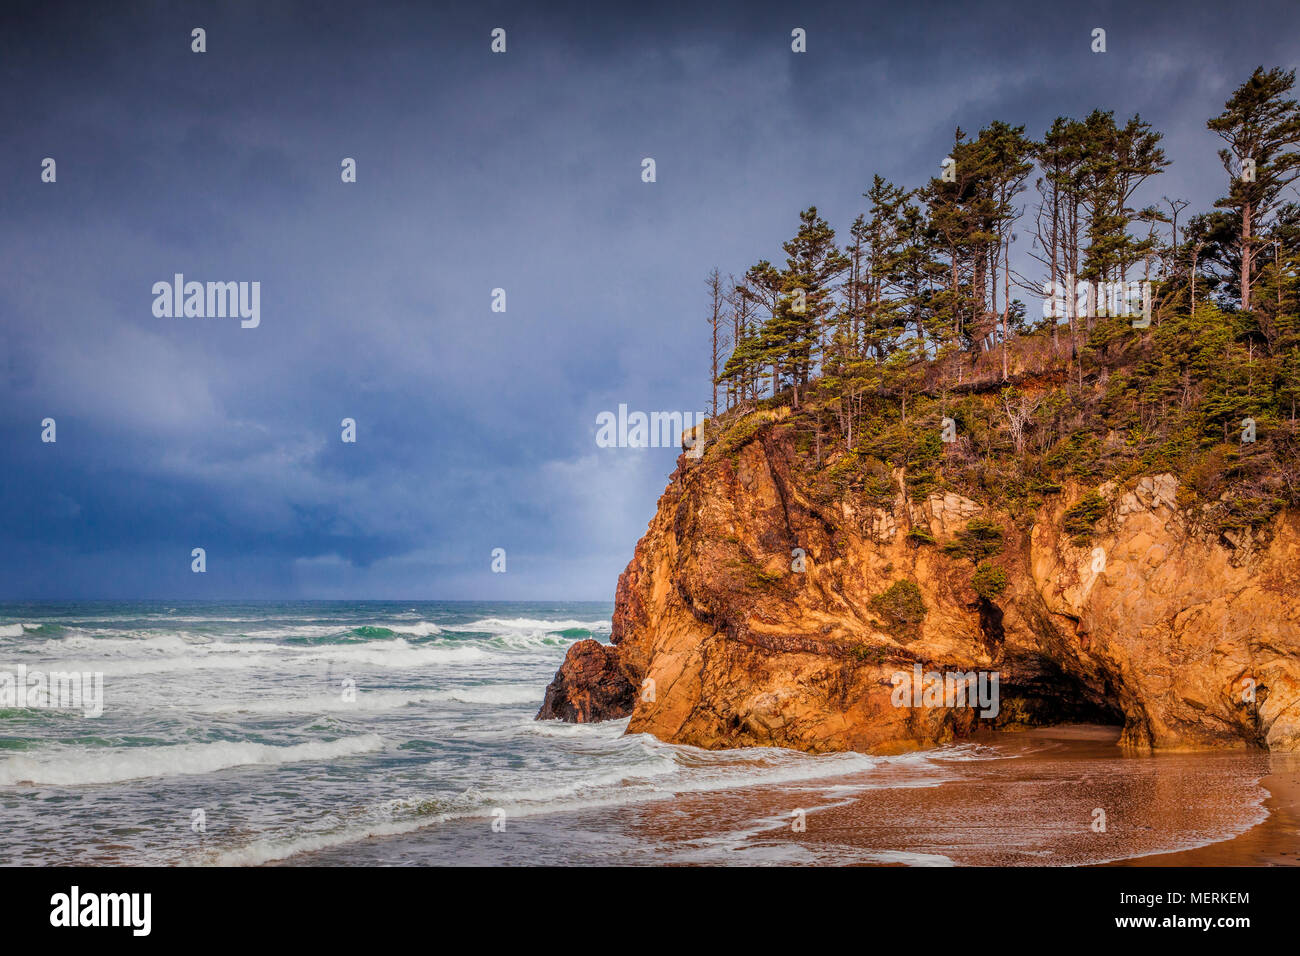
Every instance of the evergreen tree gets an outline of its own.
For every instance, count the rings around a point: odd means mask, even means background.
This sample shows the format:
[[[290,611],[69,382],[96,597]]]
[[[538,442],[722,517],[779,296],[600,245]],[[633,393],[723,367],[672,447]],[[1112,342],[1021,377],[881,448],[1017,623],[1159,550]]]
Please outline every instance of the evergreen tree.
[[[1266,72],[1261,65],[1231,96],[1221,114],[1207,122],[1207,127],[1218,134],[1228,145],[1218,153],[1231,179],[1229,194],[1216,202],[1216,207],[1232,211],[1239,224],[1235,251],[1239,266],[1238,291],[1242,310],[1251,308],[1251,283],[1256,255],[1260,245],[1257,235],[1263,231],[1283,189],[1300,175],[1300,152],[1293,148],[1300,144],[1300,108],[1295,100],[1285,97],[1294,87],[1295,71],[1276,68]]]
[[[815,206],[800,213],[800,227],[794,238],[782,244],[787,256],[787,267],[782,276],[782,297],[770,323],[769,333],[778,367],[787,374],[794,390],[794,405],[799,405],[799,389],[808,384],[827,318],[833,307],[834,281],[849,267],[849,261],[836,246],[834,230],[818,214]]]
[[[909,192],[876,175],[870,189],[863,196],[870,201],[869,216],[863,229],[867,257],[862,307],[863,350],[870,348],[878,361],[883,361],[887,356],[893,341],[902,330],[903,316],[900,304],[887,296],[890,286],[896,281],[898,258],[903,249],[902,224],[903,210],[909,198]]]
[[[1089,241],[1080,277],[1095,281],[1126,281],[1129,267],[1149,251],[1149,244],[1130,235],[1128,230],[1140,215],[1131,204],[1134,193],[1149,177],[1162,171],[1169,163],[1159,145],[1162,136],[1136,115],[1122,127],[1115,125],[1113,113],[1096,110],[1083,122],[1086,138],[1086,158],[1082,168],[1083,201],[1088,216],[1086,232]]]

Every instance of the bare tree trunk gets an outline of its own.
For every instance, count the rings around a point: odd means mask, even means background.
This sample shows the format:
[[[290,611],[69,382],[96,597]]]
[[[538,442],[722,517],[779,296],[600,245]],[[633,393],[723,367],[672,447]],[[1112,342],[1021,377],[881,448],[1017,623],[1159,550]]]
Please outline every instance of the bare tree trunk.
[[[710,294],[711,304],[710,322],[712,337],[712,357],[711,364],[712,394],[711,417],[716,417],[718,413],[718,387],[720,348],[719,331],[723,313],[723,300],[722,282],[718,268],[714,268],[708,275],[706,282]]]
[[[959,279],[957,253],[955,247],[950,246],[950,250],[952,266],[951,271],[951,285],[953,310],[955,321],[954,335],[959,338],[961,334],[961,311],[958,303]]]
[[[1058,187],[1054,180],[1053,184],[1051,241],[1051,279],[1054,296],[1059,292],[1057,263],[1058,249],[1059,200],[1057,195]],[[1054,354],[1059,347],[1059,317],[1054,314],[1052,332],[1053,350]]]
[[[1250,202],[1246,202],[1243,207],[1243,213],[1241,237],[1241,307],[1243,311],[1248,310],[1250,301],[1252,262],[1251,240],[1252,226],[1252,210]]]
[[[1191,301],[1191,312],[1194,317],[1196,301],[1195,295],[1196,291],[1196,282],[1197,268],[1199,252],[1203,244],[1198,242],[1193,250],[1191,268],[1191,285],[1190,289]]]
[[[1008,229],[1005,241],[1005,255],[1003,264],[1004,284],[1004,289],[1002,319],[1002,372],[1003,382],[1009,378],[1008,358],[1008,348],[1009,286],[1010,233]]]

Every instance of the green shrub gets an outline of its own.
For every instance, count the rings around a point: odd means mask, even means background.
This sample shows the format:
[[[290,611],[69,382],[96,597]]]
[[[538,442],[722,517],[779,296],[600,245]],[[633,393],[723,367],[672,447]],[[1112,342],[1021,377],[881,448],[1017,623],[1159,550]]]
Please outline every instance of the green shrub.
[[[1088,493],[1077,503],[1065,512],[1063,524],[1064,530],[1073,536],[1074,544],[1079,545],[1086,543],[1088,536],[1096,522],[1105,514],[1107,506],[1105,499],[1098,493],[1094,491]]]
[[[841,491],[851,487],[855,481],[860,479],[860,463],[856,453],[851,452],[845,454],[836,462],[825,469],[822,474],[822,478],[825,483]]]
[[[1008,583],[1007,575],[1004,569],[987,561],[981,561],[977,567],[970,583],[977,594],[986,600],[992,601],[1004,591]]]
[[[985,558],[993,556],[1001,552],[1003,548],[1003,531],[996,523],[983,518],[975,518],[968,522],[966,528],[956,534],[955,540],[944,545],[944,551],[950,555],[964,557],[977,562]]]
[[[744,579],[745,586],[751,589],[761,590],[769,588],[783,581],[787,576],[778,572],[770,572],[766,570],[746,555],[742,554],[739,558],[728,561],[726,566],[740,572]]]
[[[881,664],[888,658],[889,653],[888,648],[877,645],[855,645],[849,651],[850,658],[859,664]]]
[[[919,626],[928,611],[918,586],[910,580],[902,579],[871,599],[870,607],[883,618],[888,632],[902,640],[911,640],[919,636]]]
[[[1224,499],[1222,509],[1217,513],[1216,528],[1220,533],[1227,531],[1238,531],[1248,528],[1257,528],[1265,524],[1286,505],[1285,499],[1263,493],[1252,493],[1248,491],[1229,495]]]
[[[931,493],[939,489],[939,477],[932,468],[922,468],[906,471],[905,483],[909,496],[914,499],[923,499]]]

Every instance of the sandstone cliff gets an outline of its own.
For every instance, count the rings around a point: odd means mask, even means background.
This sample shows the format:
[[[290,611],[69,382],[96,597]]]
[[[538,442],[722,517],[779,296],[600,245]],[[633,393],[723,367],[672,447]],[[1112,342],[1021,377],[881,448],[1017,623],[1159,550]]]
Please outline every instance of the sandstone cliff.
[[[910,499],[900,470],[893,503],[820,493],[801,470],[791,436],[779,420],[768,420],[695,460],[683,455],[617,589],[611,648],[575,644],[549,690],[540,716],[583,721],[631,715],[629,731],[708,748],[775,745],[816,752],[840,750],[891,752],[950,740],[972,731],[982,720],[972,708],[894,706],[895,675],[919,663],[926,671],[998,673],[1001,703],[994,727],[1088,719],[1123,724],[1122,744],[1134,748],[1259,747],[1300,750],[1300,515],[1284,509],[1262,531],[1228,536],[1204,528],[1193,511],[1180,506],[1179,479],[1166,473],[1094,488],[1067,482],[1031,514],[1008,514],[951,492]]]

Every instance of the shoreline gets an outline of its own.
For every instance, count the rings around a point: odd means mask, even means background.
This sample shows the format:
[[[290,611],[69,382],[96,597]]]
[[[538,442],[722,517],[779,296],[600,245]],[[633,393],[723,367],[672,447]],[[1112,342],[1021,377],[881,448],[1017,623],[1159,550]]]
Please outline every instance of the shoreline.
[[[877,791],[858,795],[846,804],[809,814],[807,833],[768,832],[767,840],[808,842],[870,865],[892,856],[903,861],[962,866],[1255,866],[1300,864],[1300,755],[1235,751],[1128,755],[1117,749],[1118,728],[1093,725],[1064,726],[980,735],[971,739],[1007,750],[1006,757],[957,765],[959,775],[933,788]]]
[[[1300,866],[1300,754],[1272,754],[1272,770],[1258,782],[1268,793],[1263,805],[1269,816],[1260,823],[1228,839],[1189,849],[1130,858],[1099,865],[1107,866],[1136,867],[1185,866],[1189,867],[1260,866]]]
[[[889,761],[864,772],[714,790],[666,792],[654,799],[511,817],[508,830],[489,837],[484,818],[465,818],[399,835],[377,836],[267,862],[273,865],[575,864],[687,865],[1046,866],[1255,866],[1300,864],[1300,756],[1234,751],[1133,756],[1117,748],[1118,728],[1092,725],[1070,725],[1014,732],[987,733],[961,743],[974,745],[922,760]],[[807,807],[802,831],[791,826],[792,810]],[[1094,829],[1096,809],[1106,809],[1105,831]]]

